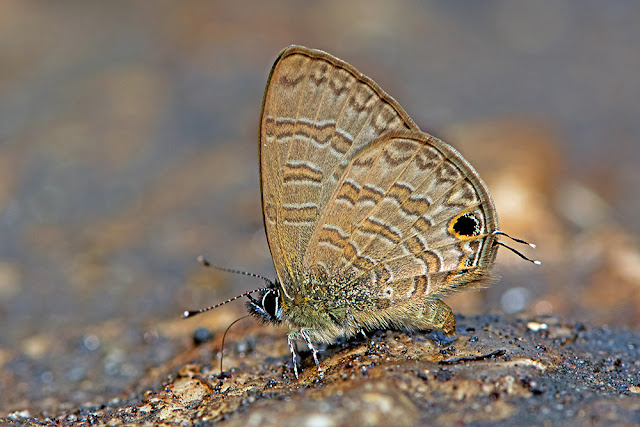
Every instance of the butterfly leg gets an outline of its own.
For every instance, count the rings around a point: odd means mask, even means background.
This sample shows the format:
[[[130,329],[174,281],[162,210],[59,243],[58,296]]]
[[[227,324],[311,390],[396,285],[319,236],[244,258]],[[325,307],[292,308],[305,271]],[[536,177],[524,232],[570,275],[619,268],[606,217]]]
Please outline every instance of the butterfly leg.
[[[288,343],[292,358],[294,373],[297,380],[299,378],[297,364],[297,353],[295,347],[295,340],[294,335],[295,334],[291,333],[288,336]]]
[[[319,361],[317,355],[317,351],[306,331],[303,329],[299,331],[299,332],[302,338],[303,338],[309,349],[312,353],[314,361],[318,370],[318,373],[322,376],[323,376],[323,372],[320,366]]]
[[[342,325],[344,328],[348,330],[352,328],[355,330],[355,334],[361,334],[366,341],[368,338],[363,328],[357,321],[351,312],[347,311],[345,320]]]
[[[313,358],[318,370],[318,373],[322,376],[324,374],[320,366],[319,361],[317,355],[318,352],[305,329],[301,329],[297,331],[291,332],[288,336],[288,341],[290,350],[292,354],[293,361],[294,367],[294,371],[296,378],[298,378],[297,359],[297,355],[294,344],[296,339],[300,339],[304,340],[307,346],[312,353]]]

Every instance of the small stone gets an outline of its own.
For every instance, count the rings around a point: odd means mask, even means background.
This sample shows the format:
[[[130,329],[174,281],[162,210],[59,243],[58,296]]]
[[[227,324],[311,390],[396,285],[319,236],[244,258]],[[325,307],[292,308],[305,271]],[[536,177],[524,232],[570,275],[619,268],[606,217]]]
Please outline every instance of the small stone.
[[[546,330],[549,326],[545,323],[540,323],[532,321],[527,323],[527,328],[532,331],[536,332],[542,330]]]

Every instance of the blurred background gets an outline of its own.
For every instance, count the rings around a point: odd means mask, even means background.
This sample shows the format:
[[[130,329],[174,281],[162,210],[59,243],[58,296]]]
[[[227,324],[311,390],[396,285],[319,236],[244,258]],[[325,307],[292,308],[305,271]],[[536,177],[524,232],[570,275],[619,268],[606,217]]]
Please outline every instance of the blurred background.
[[[457,314],[495,313],[556,316],[590,324],[638,329],[640,314],[640,254],[637,237],[640,230],[640,104],[639,3],[632,1],[513,2],[509,1],[332,1],[310,2],[53,2],[5,1],[0,9],[0,387],[4,392],[0,413],[25,408],[48,411],[122,393],[155,367],[190,347],[193,329],[204,325],[217,333],[245,311],[239,302],[192,320],[180,320],[182,310],[203,307],[263,284],[251,278],[226,274],[201,267],[194,259],[202,253],[215,263],[273,277],[274,271],[264,235],[259,192],[257,130],[263,90],[271,66],[281,48],[294,43],[325,50],[353,64],[396,98],[421,128],[451,143],[475,166],[493,193],[503,230],[536,243],[539,249],[518,248],[544,263],[538,268],[501,249],[497,260],[498,281],[487,290],[458,294],[447,300]]]

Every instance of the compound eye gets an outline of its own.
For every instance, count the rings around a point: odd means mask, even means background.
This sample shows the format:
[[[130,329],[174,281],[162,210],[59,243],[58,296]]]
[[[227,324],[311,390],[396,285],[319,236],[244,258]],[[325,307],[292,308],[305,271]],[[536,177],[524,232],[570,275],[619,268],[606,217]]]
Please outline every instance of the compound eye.
[[[262,299],[262,306],[264,310],[267,314],[273,318],[277,318],[278,309],[279,307],[278,300],[278,296],[276,292],[272,290],[267,290]]]

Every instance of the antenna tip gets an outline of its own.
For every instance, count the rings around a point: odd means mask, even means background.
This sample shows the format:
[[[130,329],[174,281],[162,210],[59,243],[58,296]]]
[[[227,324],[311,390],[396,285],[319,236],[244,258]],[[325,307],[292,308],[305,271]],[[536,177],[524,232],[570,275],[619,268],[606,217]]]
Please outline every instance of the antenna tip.
[[[536,265],[540,265],[542,264],[541,261],[535,260],[532,262]]]
[[[193,316],[199,313],[199,311],[184,311],[183,314],[183,318],[185,318],[185,319]]]
[[[528,244],[530,247],[535,249],[536,247],[536,245],[532,243],[528,243]]]
[[[197,261],[204,266],[208,267],[210,264],[208,260],[201,255],[200,255],[197,257]]]

